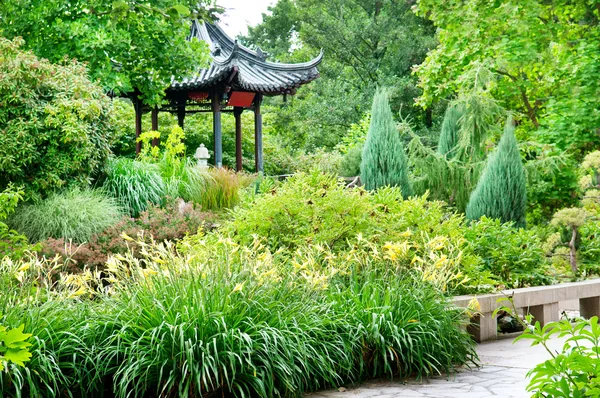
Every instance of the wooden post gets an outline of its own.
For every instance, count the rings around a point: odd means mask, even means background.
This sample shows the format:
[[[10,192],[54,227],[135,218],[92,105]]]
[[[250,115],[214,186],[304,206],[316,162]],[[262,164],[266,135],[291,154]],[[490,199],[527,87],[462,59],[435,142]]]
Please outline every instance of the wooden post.
[[[156,107],[152,109],[151,116],[152,131],[158,131],[158,107],[157,109]],[[152,145],[153,147],[158,146],[159,141],[157,137],[152,140]]]
[[[142,103],[137,97],[134,101],[135,117],[135,124],[136,146],[136,156],[141,152],[142,144],[138,139],[142,132]]]
[[[242,146],[242,121],[241,116],[243,111],[243,107],[235,107],[234,110],[235,123],[236,135],[236,171],[240,173],[243,169]]]
[[[218,92],[214,92],[211,101],[212,110],[213,114],[213,127],[214,147],[215,165],[218,169],[222,167],[222,132],[221,117],[220,100]]]
[[[181,129],[185,128],[184,127],[184,122],[186,113],[185,110],[185,101],[183,101],[178,104],[177,114],[178,120],[178,124]]]
[[[262,94],[257,94],[255,98],[254,106],[255,118],[255,166],[256,172],[263,172],[264,168],[263,161],[262,122],[262,117],[260,109],[261,104],[262,100]]]

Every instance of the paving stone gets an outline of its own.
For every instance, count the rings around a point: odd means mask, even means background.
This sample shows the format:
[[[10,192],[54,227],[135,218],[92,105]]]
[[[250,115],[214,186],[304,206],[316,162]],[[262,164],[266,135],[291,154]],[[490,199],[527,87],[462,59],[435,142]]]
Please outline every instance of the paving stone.
[[[410,379],[403,383],[399,381],[379,380],[366,383],[362,385],[344,386],[348,389],[344,393],[336,390],[307,394],[307,397],[316,398],[454,398],[527,398],[532,395],[526,391],[527,384],[526,373],[536,365],[551,357],[547,352],[539,347],[530,347],[528,341],[520,341],[515,344],[509,339],[490,342],[479,345],[477,349],[483,367],[473,369],[463,368],[448,377],[435,377],[425,380]],[[551,349],[559,349],[565,341],[560,339],[552,339],[549,344]]]

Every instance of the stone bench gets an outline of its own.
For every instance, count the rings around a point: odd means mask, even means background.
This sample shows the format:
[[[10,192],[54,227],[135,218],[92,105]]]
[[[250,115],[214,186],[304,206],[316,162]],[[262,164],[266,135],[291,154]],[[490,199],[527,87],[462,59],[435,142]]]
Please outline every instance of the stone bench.
[[[587,318],[594,316],[600,316],[600,279],[546,286],[508,290],[498,293],[479,295],[456,296],[452,302],[459,307],[467,307],[474,297],[478,300],[480,309],[479,314],[472,319],[472,324],[468,329],[477,342],[497,339],[497,321],[492,313],[498,308],[506,306],[511,307],[510,303],[506,301],[498,301],[504,298],[511,298],[516,309],[522,309],[524,313],[532,314],[535,321],[539,321],[542,326],[550,322],[558,321],[560,317],[559,310],[559,302],[570,300],[579,300],[580,313],[582,317]]]

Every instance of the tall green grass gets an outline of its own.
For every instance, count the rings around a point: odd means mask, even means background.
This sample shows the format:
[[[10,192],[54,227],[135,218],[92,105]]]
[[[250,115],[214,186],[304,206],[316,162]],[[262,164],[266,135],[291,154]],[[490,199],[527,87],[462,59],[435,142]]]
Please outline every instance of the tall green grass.
[[[82,243],[119,221],[123,214],[122,209],[116,201],[99,190],[75,188],[53,194],[46,199],[30,204],[26,204],[17,208],[15,214],[10,218],[9,223],[14,229],[27,236],[31,242],[37,242],[49,238],[71,240],[78,243]]]
[[[4,396],[55,396],[48,391],[69,395],[132,397],[157,396],[192,397],[219,395],[245,397],[301,396],[305,392],[381,376],[433,375],[452,371],[455,365],[468,363],[475,359],[473,344],[463,328],[465,316],[418,275],[400,274],[371,262],[367,256],[314,259],[303,252],[296,253],[293,261],[284,253],[271,253],[259,243],[243,248],[220,235],[194,236],[176,250],[163,246],[145,246],[147,260],[113,259],[108,263],[111,285],[103,289],[101,284],[81,296],[69,292],[80,285],[63,283],[51,299],[29,302],[27,291],[39,277],[32,277],[0,298],[0,310],[7,314],[1,322],[10,327],[24,321],[26,331],[37,337],[33,345],[34,358],[25,369],[15,366],[0,376]],[[6,274],[24,268],[18,263],[8,267]],[[93,294],[94,300],[85,299],[87,294]],[[324,251],[319,246],[308,251]]]
[[[157,165],[144,161],[139,161],[126,158],[114,158],[109,161],[106,170],[106,177],[103,186],[109,194],[116,198],[121,205],[128,210],[129,214],[135,217],[147,209],[149,203],[159,205],[164,203],[165,193],[166,187]]]

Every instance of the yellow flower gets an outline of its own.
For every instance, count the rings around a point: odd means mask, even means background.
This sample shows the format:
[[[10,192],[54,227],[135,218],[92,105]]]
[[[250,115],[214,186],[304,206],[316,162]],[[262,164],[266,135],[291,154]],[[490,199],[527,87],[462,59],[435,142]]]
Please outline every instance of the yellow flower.
[[[31,266],[31,264],[30,263],[26,263],[22,265],[18,268],[19,273],[20,272],[27,271]]]
[[[241,291],[245,283],[246,282],[241,282],[243,283],[238,283],[235,287],[232,292],[234,293],[235,292]]]
[[[124,232],[122,232],[120,236],[124,239],[128,241],[134,241],[134,239],[129,236]]]

